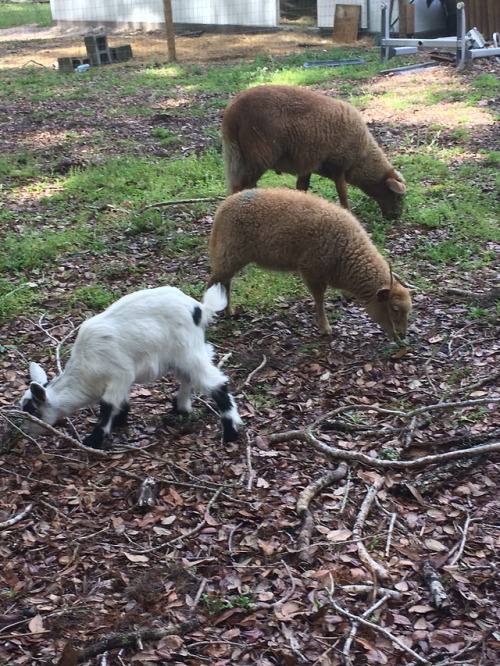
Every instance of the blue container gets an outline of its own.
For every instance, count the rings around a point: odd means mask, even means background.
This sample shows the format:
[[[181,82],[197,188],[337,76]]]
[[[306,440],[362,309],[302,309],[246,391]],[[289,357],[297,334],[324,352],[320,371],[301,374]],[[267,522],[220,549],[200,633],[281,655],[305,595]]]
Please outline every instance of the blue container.
[[[75,68],[75,72],[79,73],[87,71],[90,67],[90,64],[81,64]]]

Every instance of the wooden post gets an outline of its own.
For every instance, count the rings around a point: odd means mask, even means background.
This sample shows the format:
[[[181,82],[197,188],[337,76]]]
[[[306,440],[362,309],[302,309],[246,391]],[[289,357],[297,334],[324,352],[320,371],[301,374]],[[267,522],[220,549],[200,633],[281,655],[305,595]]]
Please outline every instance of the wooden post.
[[[398,34],[400,38],[407,38],[407,10],[406,12],[407,4],[407,0],[399,0],[399,27]]]
[[[172,13],[171,0],[163,0],[164,15],[165,19],[166,32],[168,51],[168,58],[169,62],[176,61],[175,38]]]

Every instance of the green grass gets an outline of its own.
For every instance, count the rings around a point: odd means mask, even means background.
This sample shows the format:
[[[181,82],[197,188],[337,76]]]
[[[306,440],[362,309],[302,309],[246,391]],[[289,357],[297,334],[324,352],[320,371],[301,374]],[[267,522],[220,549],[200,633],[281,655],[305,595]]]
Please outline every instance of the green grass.
[[[148,241],[168,261],[177,262],[176,283],[198,299],[204,286],[193,282],[190,264],[195,260],[207,270],[207,229],[198,235],[187,223],[214,211],[218,202],[191,204],[180,212],[169,207],[138,212],[142,206],[166,200],[214,197],[226,194],[221,156],[220,123],[214,111],[222,110],[232,93],[259,83],[283,83],[321,87],[339,94],[364,108],[376,97],[387,106],[443,102],[459,99],[472,106],[498,94],[500,84],[493,75],[481,74],[472,81],[453,81],[448,89],[425,88],[413,98],[372,91],[372,78],[381,70],[377,49],[332,49],[327,52],[309,51],[281,58],[261,56],[253,61],[230,65],[173,65],[96,68],[85,77],[63,76],[51,70],[27,68],[4,71],[0,99],[30,107],[31,117],[42,122],[49,115],[54,127],[71,117],[86,119],[92,112],[93,101],[109,93],[124,95],[122,104],[110,105],[108,115],[144,122],[155,112],[150,102],[152,90],[156,98],[180,102],[167,112],[193,124],[204,122],[202,132],[213,147],[185,156],[178,149],[185,144],[177,131],[158,127],[149,127],[149,146],[162,146],[171,157],[144,156],[142,141],[126,134],[113,140],[119,156],[109,154],[110,141],[105,124],[90,126],[84,133],[71,128],[54,135],[53,154],[47,155],[30,136],[22,137],[14,153],[0,156],[0,244],[0,321],[37,308],[51,293],[50,273],[59,265],[94,262],[108,286],[96,280],[66,291],[63,307],[71,308],[77,301],[94,310],[102,310],[116,295],[115,284],[131,276],[139,286],[145,267],[128,265],[125,271],[120,263],[130,247]],[[405,211],[400,222],[384,222],[375,202],[353,187],[349,192],[352,209],[384,252],[390,254],[392,234],[399,229],[419,237],[405,257],[407,273],[424,261],[436,266],[479,267],[493,265],[495,258],[486,243],[499,241],[498,218],[492,197],[500,187],[500,152],[483,150],[472,156],[467,144],[475,132],[469,127],[428,124],[403,128],[401,141],[388,155],[407,180],[408,192]],[[249,267],[234,279],[234,305],[249,310],[270,312],[308,295],[303,283],[292,275],[268,272]],[[85,151],[89,167],[71,169],[66,175],[52,171],[63,154],[74,149]],[[365,57],[365,65],[339,68],[303,68],[305,60]],[[310,189],[329,200],[337,201],[333,182],[313,175]],[[294,187],[295,177],[267,172],[258,185]],[[73,111],[48,106],[53,99],[86,101],[85,108]],[[145,101],[126,104],[127,95],[142,95]],[[169,277],[159,273],[158,281],[168,281]],[[111,250],[113,259],[105,260]]]
[[[18,3],[4,2],[0,2],[0,29],[5,29],[34,23],[41,27],[51,26],[53,22],[49,3],[43,4],[27,1]]]

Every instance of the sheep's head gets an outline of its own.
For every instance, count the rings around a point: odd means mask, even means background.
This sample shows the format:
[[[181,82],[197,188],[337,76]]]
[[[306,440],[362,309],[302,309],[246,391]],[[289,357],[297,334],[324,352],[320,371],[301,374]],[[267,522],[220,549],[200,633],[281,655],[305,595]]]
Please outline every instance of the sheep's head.
[[[370,317],[382,328],[387,335],[397,340],[405,337],[407,332],[408,324],[408,318],[412,308],[411,296],[409,290],[391,276],[391,286],[388,288],[379,289],[369,302],[365,304],[365,308]]]
[[[400,217],[403,211],[404,197],[406,190],[406,184],[402,175],[397,171],[391,170],[380,182],[363,190],[377,202],[385,219],[396,219]]]
[[[20,402],[20,409],[51,425],[56,423],[60,415],[50,399],[50,388],[46,373],[37,363],[32,362],[30,365],[30,376],[31,380],[30,387],[23,396]],[[43,428],[35,423],[25,420],[22,426],[22,430],[29,435],[37,435],[44,432]]]

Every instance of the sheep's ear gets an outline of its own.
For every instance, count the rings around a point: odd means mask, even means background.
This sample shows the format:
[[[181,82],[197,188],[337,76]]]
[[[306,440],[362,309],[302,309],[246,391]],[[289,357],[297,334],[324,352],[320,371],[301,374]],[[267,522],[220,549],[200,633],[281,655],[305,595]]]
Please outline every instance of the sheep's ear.
[[[47,384],[48,380],[46,373],[40,365],[34,362],[31,362],[29,367],[30,375],[31,380],[43,386],[43,385]]]
[[[386,288],[385,289],[381,289],[377,291],[376,297],[379,302],[388,302],[390,297],[391,291],[390,289]]]
[[[395,178],[389,178],[386,180],[386,184],[390,190],[398,194],[404,194],[406,191],[406,186],[404,180],[399,180]]]
[[[40,403],[46,403],[46,392],[45,388],[36,382],[31,382],[30,387],[32,396],[35,402]]]

